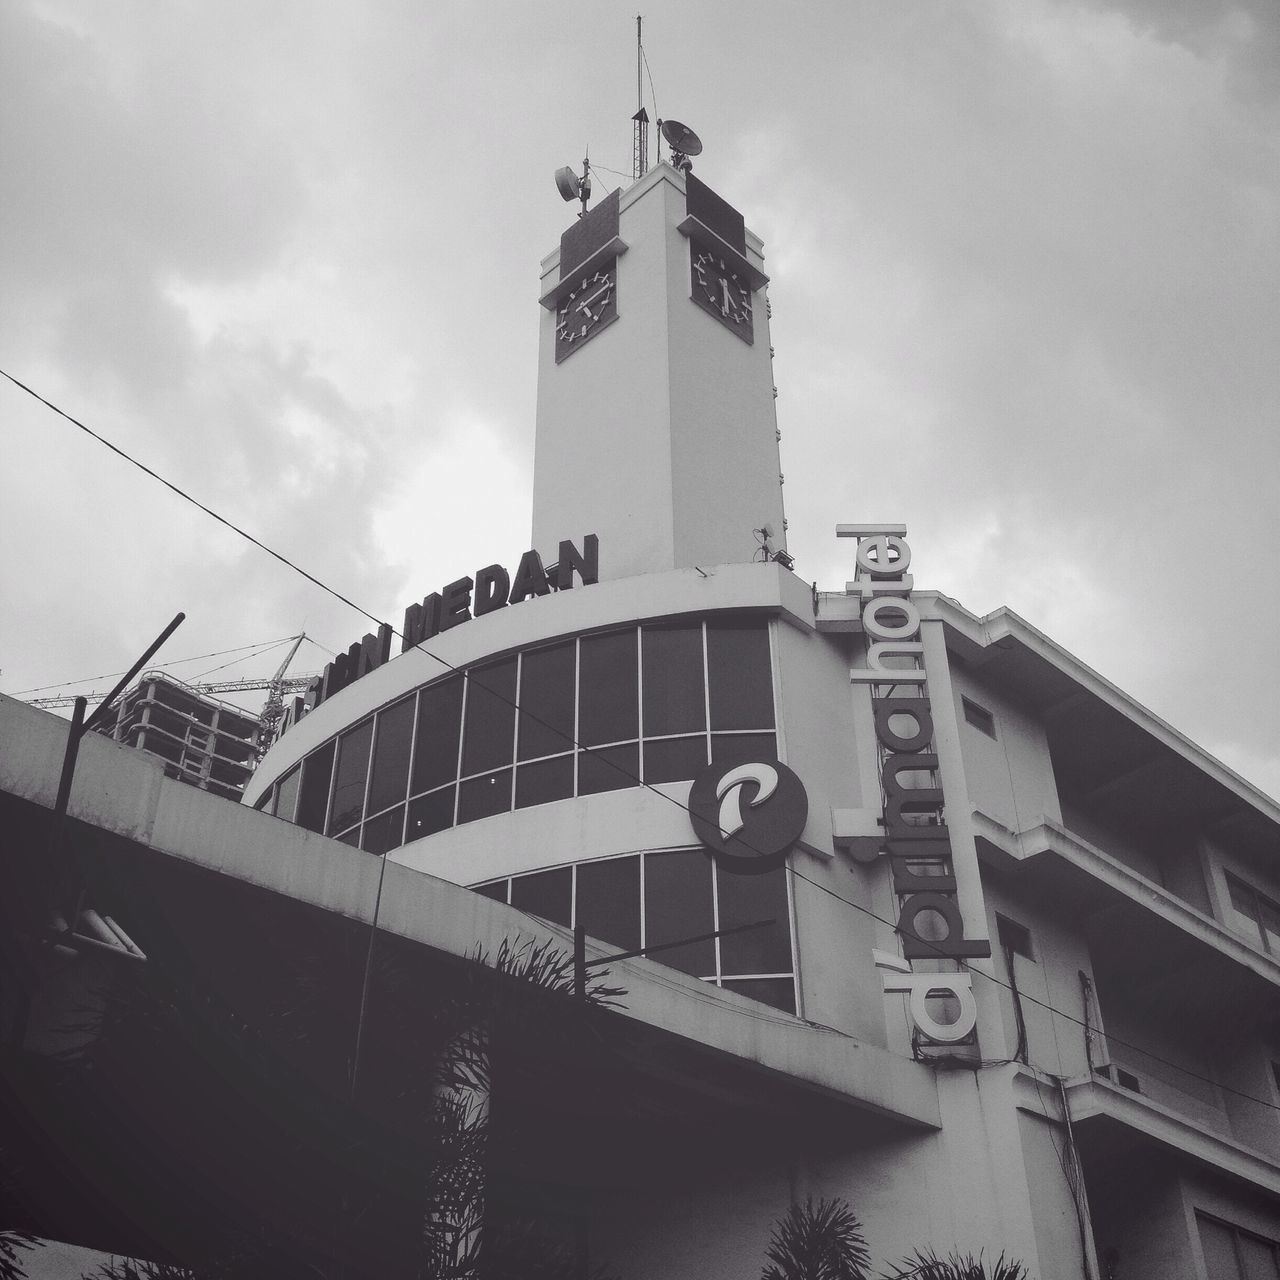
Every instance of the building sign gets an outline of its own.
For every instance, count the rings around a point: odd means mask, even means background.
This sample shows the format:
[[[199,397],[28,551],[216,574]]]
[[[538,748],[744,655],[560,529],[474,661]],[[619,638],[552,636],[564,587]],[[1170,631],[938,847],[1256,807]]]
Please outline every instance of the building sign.
[[[913,971],[912,962],[960,961],[991,956],[988,941],[966,938],[957,892],[938,756],[931,750],[934,728],[929,699],[919,612],[911,600],[910,551],[903,526],[842,526],[841,535],[858,537],[856,577],[847,590],[862,601],[861,624],[867,643],[865,668],[851,670],[851,681],[871,686],[874,731],[880,752],[880,777],[883,796],[882,834],[871,839],[889,855],[893,887],[899,902],[896,930],[902,940],[902,958],[878,951],[873,953],[876,965],[885,970],[884,991],[908,994],[908,1007],[917,1028],[928,1040],[951,1044],[968,1038],[977,1022],[969,972]],[[945,1024],[929,1014],[927,1002],[933,996],[949,997],[959,1005],[959,1016]]]
[[[583,586],[598,582],[598,536],[590,533],[583,538],[581,553],[570,540],[561,540],[557,563],[545,567],[536,549],[524,553],[513,576],[502,565],[489,565],[451,583],[407,608],[403,622],[401,653],[461,623],[527,599],[573,588],[575,573]],[[384,622],[375,634],[367,634],[334,659],[308,688],[300,711],[307,712],[390,659],[392,628]],[[291,714],[282,725],[281,733],[297,718]]]
[[[722,869],[737,874],[762,874],[780,866],[803,830],[808,816],[808,796],[798,776],[783,763],[775,759],[733,765],[713,764],[694,781],[689,796],[689,813],[695,834],[712,853]]]

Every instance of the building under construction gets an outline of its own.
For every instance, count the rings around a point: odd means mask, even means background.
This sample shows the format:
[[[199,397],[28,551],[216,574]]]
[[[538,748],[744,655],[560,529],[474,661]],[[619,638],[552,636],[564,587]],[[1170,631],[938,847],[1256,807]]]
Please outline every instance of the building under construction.
[[[108,710],[97,729],[117,741],[148,752],[164,760],[166,775],[238,802],[255,767],[262,725],[260,720],[247,711],[207,695],[166,674],[156,671],[146,673]]]

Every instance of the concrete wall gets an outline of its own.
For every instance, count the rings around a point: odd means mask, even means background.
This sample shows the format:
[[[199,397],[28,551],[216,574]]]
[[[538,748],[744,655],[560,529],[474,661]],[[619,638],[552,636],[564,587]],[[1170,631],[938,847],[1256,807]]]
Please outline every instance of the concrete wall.
[[[951,669],[954,696],[954,710],[963,745],[966,781],[972,805],[1013,832],[1037,826],[1042,815],[1061,822],[1061,811],[1045,729],[1035,716],[980,681],[980,673],[954,662]],[[961,699],[966,697],[993,713],[996,737],[992,738],[966,721]]]
[[[1069,1019],[1085,1020],[1083,989],[1079,976],[1081,971],[1091,975],[1091,963],[1085,941],[1044,904],[1026,902],[1009,883],[985,881],[990,932],[997,955],[997,973],[1008,982],[1008,969],[997,935],[997,913],[1030,930],[1034,959],[1015,954],[1013,960],[1027,1034],[1029,1060],[1046,1072],[1071,1077],[1087,1074],[1088,1066],[1084,1029]],[[1012,992],[997,988],[995,998],[999,1000],[1006,1039],[1006,1051],[1011,1054],[1018,1040]],[[1054,1016],[1044,1005],[1063,1012],[1067,1017]]]
[[[771,1228],[792,1201],[837,1197],[847,1201],[862,1224],[874,1265],[873,1274],[920,1248],[984,1252],[990,1262],[1002,1252],[1025,1261],[1036,1280],[1078,1280],[1080,1248],[1052,1202],[1061,1195],[1057,1183],[1045,1182],[1040,1210],[1045,1226],[1032,1225],[1044,1153],[1036,1152],[1036,1166],[1026,1164],[1007,1073],[960,1073],[938,1078],[944,1126],[940,1133],[891,1141],[830,1143],[827,1154],[783,1157],[762,1150],[757,1164],[749,1157],[697,1171],[696,1182],[682,1176],[679,1153],[673,1152],[671,1177],[637,1195],[629,1189],[599,1216],[593,1232],[593,1260],[623,1262],[627,1280],[661,1280],[696,1276],[700,1280],[736,1280],[760,1274]]]

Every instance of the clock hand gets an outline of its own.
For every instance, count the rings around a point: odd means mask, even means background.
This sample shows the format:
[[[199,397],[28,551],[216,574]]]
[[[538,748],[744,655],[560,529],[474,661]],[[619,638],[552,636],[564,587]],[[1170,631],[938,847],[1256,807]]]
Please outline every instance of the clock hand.
[[[586,315],[593,322],[598,316],[590,310],[590,304],[602,295],[606,295],[605,302],[600,306],[607,304],[609,294],[612,287],[610,283],[606,283],[589,296],[581,300],[578,304],[578,309]]]
[[[720,282],[723,300],[722,305],[722,314],[728,316],[730,309],[729,289],[726,278],[721,277]]]

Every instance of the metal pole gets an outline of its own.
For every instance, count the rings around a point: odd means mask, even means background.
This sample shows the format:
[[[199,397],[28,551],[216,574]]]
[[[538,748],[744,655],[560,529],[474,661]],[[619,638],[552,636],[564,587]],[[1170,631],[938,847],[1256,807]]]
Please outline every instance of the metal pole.
[[[585,945],[586,933],[584,925],[579,924],[574,927],[573,945],[574,977],[574,995],[581,1000],[586,998],[586,960]]]
[[[103,717],[116,697],[155,654],[162,645],[185,619],[185,613],[179,612],[138,660],[114,687],[84,725],[81,732],[92,729]]]
[[[55,818],[55,830],[60,830],[62,822],[66,814],[81,739],[85,730],[84,723],[88,700],[82,696],[77,696],[74,702],[65,751],[60,781],[54,808]]]

